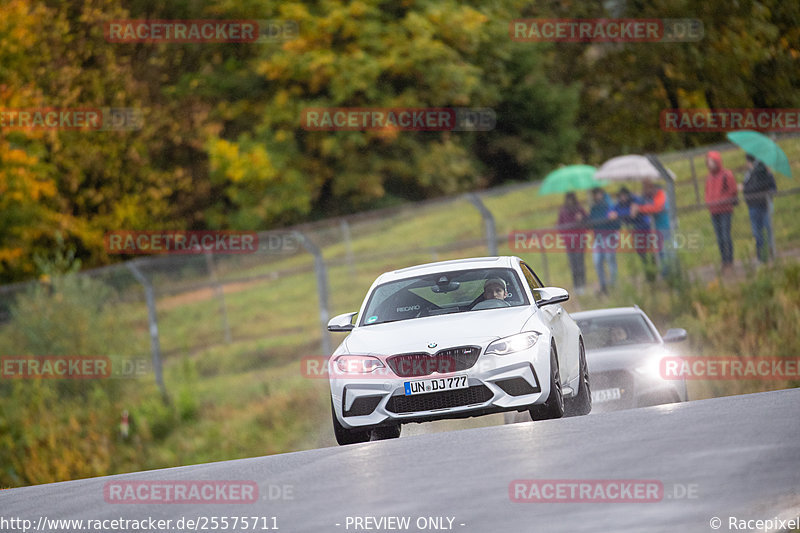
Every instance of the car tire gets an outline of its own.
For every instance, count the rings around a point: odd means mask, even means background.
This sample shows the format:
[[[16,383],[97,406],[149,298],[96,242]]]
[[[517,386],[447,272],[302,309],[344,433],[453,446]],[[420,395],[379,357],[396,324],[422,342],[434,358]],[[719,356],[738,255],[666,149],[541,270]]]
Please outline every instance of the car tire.
[[[556,348],[555,344],[551,344],[550,359],[550,392],[545,404],[531,406],[530,411],[531,417],[534,421],[560,418],[564,416],[564,411],[565,407],[562,389],[560,381],[560,375]]]
[[[578,394],[574,397],[565,399],[565,417],[586,415],[590,413],[592,408],[592,403],[590,381],[583,340],[579,339],[579,372],[580,378],[578,388]]]
[[[371,431],[371,441],[383,440],[399,438],[401,433],[401,426],[400,424],[392,426],[387,426],[375,428]]]
[[[334,433],[336,440],[339,445],[347,445],[370,441],[371,431],[367,430],[360,430],[362,431],[348,429],[343,427],[338,420],[334,409],[332,399],[331,400],[331,408]]]

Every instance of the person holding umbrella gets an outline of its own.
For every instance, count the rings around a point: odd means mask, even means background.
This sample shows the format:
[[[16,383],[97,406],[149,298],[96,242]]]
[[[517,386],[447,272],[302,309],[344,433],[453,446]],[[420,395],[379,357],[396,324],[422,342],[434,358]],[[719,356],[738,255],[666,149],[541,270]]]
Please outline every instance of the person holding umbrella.
[[[580,205],[574,192],[568,192],[559,213],[557,222],[559,231],[564,239],[576,294],[583,294],[585,283],[585,261],[582,246],[583,222],[588,216],[584,208]]]
[[[732,172],[724,168],[720,153],[716,151],[708,151],[706,159],[706,164],[709,171],[705,185],[705,202],[710,213],[722,261],[722,268],[723,274],[731,271],[733,266],[733,244],[731,234],[731,224],[734,207],[738,201],[738,193],[737,184]]]
[[[772,257],[771,243],[772,239],[772,232],[769,214],[769,198],[777,189],[775,177],[763,163],[750,154],[746,154],[748,170],[740,187],[743,193],[748,208],[752,231],[756,244],[757,257],[760,262],[766,263],[768,258]]]
[[[564,241],[572,274],[576,294],[583,294],[585,283],[585,263],[582,237],[585,231],[584,222],[587,217],[587,213],[578,201],[574,191],[590,189],[602,184],[593,178],[596,171],[594,166],[579,164],[561,167],[549,173],[544,179],[539,189],[539,195],[566,193],[564,204],[560,210],[557,223],[560,236]]]
[[[749,170],[745,177],[745,181],[741,188],[744,192],[751,220],[751,225],[755,239],[758,257],[762,261],[764,246],[763,233],[766,233],[767,245],[771,256],[775,255],[775,246],[773,238],[771,219],[771,193],[776,190],[774,177],[767,168],[792,178],[792,171],[787,155],[776,142],[760,132],[749,130],[740,130],[727,133],[726,137],[748,154],[748,164]]]

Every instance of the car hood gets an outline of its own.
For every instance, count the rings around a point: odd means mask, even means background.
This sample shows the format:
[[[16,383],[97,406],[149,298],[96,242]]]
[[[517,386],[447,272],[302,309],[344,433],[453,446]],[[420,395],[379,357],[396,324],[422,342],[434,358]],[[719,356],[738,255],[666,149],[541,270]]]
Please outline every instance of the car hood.
[[[524,324],[531,316],[531,311],[528,306],[505,309],[496,309],[466,312],[440,316],[420,318],[382,324],[363,326],[355,329],[347,338],[344,344],[349,353],[390,355],[391,354],[413,352],[426,352],[431,353],[450,347],[468,345],[486,345],[493,340],[521,332]],[[436,347],[428,348],[428,343],[436,343]]]
[[[618,346],[599,349],[586,349],[586,356],[589,373],[623,369],[631,369],[653,363],[661,358],[671,355],[661,344],[638,344],[634,345]]]

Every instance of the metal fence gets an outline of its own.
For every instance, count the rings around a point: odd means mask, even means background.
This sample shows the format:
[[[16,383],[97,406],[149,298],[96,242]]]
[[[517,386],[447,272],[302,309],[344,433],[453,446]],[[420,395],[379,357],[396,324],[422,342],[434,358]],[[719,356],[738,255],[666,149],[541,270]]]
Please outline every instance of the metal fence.
[[[269,364],[269,359],[283,353],[331,353],[334,344],[324,326],[330,316],[356,309],[370,284],[380,272],[424,262],[482,255],[520,255],[534,267],[547,284],[573,288],[566,254],[520,249],[509,236],[520,231],[554,229],[562,197],[537,195],[537,183],[521,183],[484,191],[326,220],[259,234],[259,253],[236,255],[166,255],[146,257],[77,274],[100,282],[111,290],[107,310],[120,313],[121,323],[135,333],[135,341],[128,346],[130,356],[152,355],[159,368],[162,359],[197,357],[214,350],[262,354],[234,361],[243,367]],[[709,148],[719,149],[740,183],[744,170],[744,153],[729,144],[659,156],[662,163],[676,173],[675,191],[678,235],[693,237],[693,244],[676,247],[681,266],[692,277],[708,278],[719,274],[720,256],[703,196],[705,174],[704,155]],[[778,192],[774,199],[774,239],[777,256],[793,258],[800,252],[800,226],[794,218],[796,206],[800,204],[800,188],[790,179],[778,175]],[[756,265],[754,241],[746,208],[743,201],[734,211],[732,231],[736,271],[732,275],[744,276]],[[37,282],[0,287],[0,307],[5,329],[12,327],[9,311]],[[627,282],[643,279],[638,258],[630,254],[620,258],[619,277]],[[597,288],[597,278],[588,255],[586,266],[589,294]],[[800,151],[800,142],[788,137],[784,139],[790,159]],[[6,338],[4,350],[18,354]],[[164,387],[158,370],[155,379]],[[586,194],[578,195],[586,206]],[[638,191],[639,184],[628,184]]]

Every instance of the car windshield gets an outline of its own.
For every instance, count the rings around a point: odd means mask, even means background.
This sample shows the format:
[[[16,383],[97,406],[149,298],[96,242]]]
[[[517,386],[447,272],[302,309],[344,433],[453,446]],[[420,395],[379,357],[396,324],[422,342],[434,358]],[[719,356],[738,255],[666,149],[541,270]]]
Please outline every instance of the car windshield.
[[[578,319],[577,322],[581,330],[587,350],[606,348],[616,346],[643,344],[656,344],[657,340],[651,329],[641,315],[635,314],[625,314],[627,315],[608,316],[583,319]]]
[[[528,301],[515,270],[508,268],[485,268],[427,274],[386,283],[375,288],[370,296],[360,325],[370,325],[446,314],[494,309],[527,305]]]

